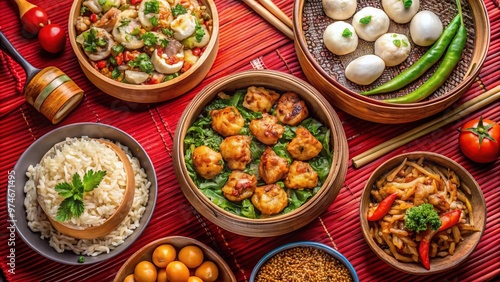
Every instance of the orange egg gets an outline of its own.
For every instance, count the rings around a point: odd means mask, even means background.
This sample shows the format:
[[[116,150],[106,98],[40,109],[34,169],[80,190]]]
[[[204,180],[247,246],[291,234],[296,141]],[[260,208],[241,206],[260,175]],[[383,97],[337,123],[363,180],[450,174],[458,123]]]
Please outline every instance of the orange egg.
[[[167,278],[169,282],[183,282],[187,281],[190,275],[190,273],[188,267],[183,263],[179,261],[172,261],[167,265],[166,270]]]
[[[179,252],[178,256],[178,260],[182,262],[189,268],[195,268],[201,265],[204,259],[204,255],[202,250],[198,246],[190,245],[191,246],[186,246],[182,248]]]
[[[194,275],[200,278],[205,282],[212,282],[217,280],[219,272],[216,264],[210,261],[205,261],[197,268]]]
[[[128,275],[127,275],[123,281],[124,282],[135,282],[134,275],[135,274],[130,274]]]
[[[154,264],[148,261],[140,261],[136,266],[134,270],[134,277],[136,282],[155,282],[157,278],[157,270]]]
[[[187,281],[188,282],[204,282],[201,278],[194,276],[190,276]]]
[[[153,262],[157,267],[162,268],[166,267],[169,263],[175,260],[177,254],[175,249],[172,245],[168,244],[163,244],[157,247],[156,247],[152,255],[152,258]]]
[[[158,271],[157,278],[156,282],[166,282],[168,281],[167,279],[166,270],[167,269],[163,268],[159,270]]]

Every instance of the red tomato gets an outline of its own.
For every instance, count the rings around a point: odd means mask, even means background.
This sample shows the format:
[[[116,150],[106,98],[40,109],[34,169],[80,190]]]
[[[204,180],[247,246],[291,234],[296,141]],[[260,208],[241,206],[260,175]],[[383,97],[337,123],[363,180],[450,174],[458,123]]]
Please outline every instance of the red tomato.
[[[36,35],[42,27],[49,24],[49,22],[47,14],[44,9],[41,8],[37,6],[28,10],[21,18],[22,26],[24,31],[25,31],[30,35]]]
[[[464,124],[460,130],[459,139],[459,146],[463,153],[470,159],[475,162],[482,163],[488,163],[496,160],[500,154],[500,126],[494,121],[480,117],[479,119],[470,120]]]
[[[57,24],[50,24],[43,27],[40,31],[38,37],[39,42],[42,48],[48,52],[53,53],[57,53],[64,49],[66,38],[65,32],[62,27]]]
[[[97,14],[93,13],[89,16],[89,20],[93,23],[97,22],[98,19]]]

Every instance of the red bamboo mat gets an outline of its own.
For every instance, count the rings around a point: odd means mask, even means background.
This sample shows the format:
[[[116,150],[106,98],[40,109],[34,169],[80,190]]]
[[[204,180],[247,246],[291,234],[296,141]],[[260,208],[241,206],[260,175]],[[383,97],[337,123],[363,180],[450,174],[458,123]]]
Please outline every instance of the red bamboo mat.
[[[297,60],[293,46],[293,42],[267,23],[239,0],[215,0],[220,19],[220,48],[215,64],[204,81],[186,95],[164,103],[144,105],[123,102],[103,93],[89,82],[80,69],[68,41],[63,54],[53,55],[42,52],[36,39],[27,39],[21,36],[17,7],[12,0],[1,0],[0,5],[0,28],[22,55],[37,68],[54,65],[70,76],[85,92],[84,102],[58,126],[53,125],[25,101],[21,93],[25,80],[24,72],[20,66],[0,51],[0,106],[2,151],[0,169],[0,265],[8,281],[110,281],[126,259],[143,245],[161,237],[175,235],[188,236],[201,241],[218,251],[228,263],[239,281],[248,281],[253,267],[263,255],[282,244],[302,240],[318,241],[336,248],[351,261],[361,281],[420,281],[432,279],[438,281],[489,281],[500,275],[500,203],[499,199],[500,161],[487,165],[474,164],[462,155],[457,144],[457,129],[468,119],[483,116],[500,122],[500,101],[473,113],[463,120],[459,120],[401,147],[380,159],[359,169],[349,167],[344,185],[334,203],[319,217],[301,229],[282,236],[267,238],[251,238],[230,233],[216,226],[198,214],[189,204],[181,192],[174,173],[171,158],[173,133],[181,113],[197,92],[213,80],[234,72],[255,68],[278,70],[305,79]],[[47,259],[32,250],[17,236],[15,243],[15,274],[8,273],[7,257],[9,253],[6,204],[7,175],[25,149],[44,134],[60,126],[77,122],[98,122],[113,125],[132,135],[145,149],[154,163],[158,179],[159,192],[155,211],[148,226],[140,237],[129,249],[112,259],[88,266],[65,266]],[[481,241],[474,252],[458,269],[430,277],[411,276],[392,268],[380,260],[367,245],[362,237],[358,217],[359,201],[364,184],[374,168],[383,161],[397,154],[417,150],[425,150],[440,153],[453,159],[470,171],[482,188],[487,203],[487,226]],[[437,117],[431,117],[423,121],[400,125],[386,125],[367,122],[337,110],[347,136],[351,158],[370,148],[414,127],[420,123]],[[486,61],[476,82],[457,104],[462,103],[500,84],[500,9],[497,0],[485,0],[491,24],[491,43]],[[72,1],[32,0],[31,2],[45,8],[52,21],[66,27]],[[291,17],[293,4],[291,0],[275,0],[276,4]]]

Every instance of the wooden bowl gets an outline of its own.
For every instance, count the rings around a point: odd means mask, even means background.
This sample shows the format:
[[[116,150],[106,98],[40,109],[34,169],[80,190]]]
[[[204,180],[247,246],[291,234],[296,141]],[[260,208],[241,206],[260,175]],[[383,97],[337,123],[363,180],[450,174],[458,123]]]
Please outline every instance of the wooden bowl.
[[[174,139],[174,167],[183,193],[198,212],[217,225],[236,234],[258,237],[274,236],[284,234],[300,228],[317,218],[334,200],[341,188],[345,178],[347,169],[348,148],[345,134],[341,122],[333,109],[320,93],[307,83],[291,75],[276,71],[262,70],[239,72],[222,78],[204,88],[191,102],[186,108],[179,120]],[[317,119],[331,130],[330,143],[330,148],[333,152],[333,158],[329,173],[321,189],[302,206],[286,214],[266,218],[256,219],[245,218],[228,212],[211,202],[196,186],[190,177],[186,167],[184,138],[188,129],[195,121],[207,104],[214,100],[219,92],[224,91],[231,93],[238,89],[246,88],[250,86],[261,86],[283,93],[287,91],[295,92],[305,101],[311,115]]]
[[[233,282],[237,281],[232,271],[223,258],[215,251],[211,248],[197,240],[188,237],[178,236],[170,236],[155,240],[142,247],[128,258],[117,273],[113,281],[116,282],[122,282],[128,275],[133,273],[136,265],[140,262],[144,260],[152,261],[152,255],[156,247],[157,247],[163,244],[169,244],[173,246],[178,253],[181,248],[185,246],[194,245],[200,247],[204,254],[204,261],[212,261],[218,266],[219,276],[216,281]]]
[[[386,67],[381,77],[369,86],[358,85],[347,80],[344,73],[346,66],[353,60],[362,55],[373,54],[373,42],[369,42],[359,39],[358,48],[352,53],[342,56],[333,55],[323,44],[323,35],[325,28],[334,21],[327,17],[323,12],[321,0],[306,1],[301,0],[294,3],[293,18],[295,39],[294,44],[300,64],[309,82],[328,98],[333,104],[349,114],[365,120],[381,123],[394,124],[404,123],[423,119],[439,112],[450,106],[462,96],[475,80],[486,58],[490,39],[490,26],[486,10],[483,1],[466,1],[462,4],[464,21],[467,28],[468,38],[461,60],[446,82],[436,91],[423,101],[406,104],[396,104],[386,103],[380,100],[404,95],[416,89],[426,81],[434,72],[440,62],[431,67],[422,77],[400,90],[391,93],[369,96],[364,96],[357,93],[371,89],[386,82],[414,63],[425,53],[428,48],[416,46],[411,40],[412,50],[409,57],[400,65],[393,67]],[[437,14],[445,27],[458,12],[454,0],[440,1],[420,1],[420,10],[430,10]],[[411,39],[409,32],[409,24],[396,24],[392,20],[388,31],[404,34]],[[366,6],[382,8],[380,1],[368,0],[360,0],[357,5],[357,11]],[[352,17],[344,21],[351,23]]]
[[[126,154],[115,144],[111,142],[99,139],[97,139],[99,142],[104,144],[113,150],[124,165],[126,176],[126,183],[124,197],[122,201],[114,213],[101,224],[97,226],[93,226],[85,229],[76,227],[72,225],[58,221],[48,213],[45,210],[42,200],[37,191],[38,196],[37,199],[40,206],[46,215],[53,227],[63,234],[78,239],[94,239],[104,236],[117,229],[128,214],[133,204],[135,189],[135,175],[131,164]],[[58,146],[68,142],[69,141],[64,141],[57,144],[53,147],[56,151]],[[50,150],[44,157],[54,153],[54,150]]]
[[[211,68],[216,58],[219,45],[219,19],[216,7],[214,1],[210,0],[202,0],[201,3],[207,7],[207,9],[212,16],[213,24],[213,28],[210,40],[206,47],[205,51],[195,64],[187,71],[181,75],[168,81],[158,84],[142,85],[128,84],[116,81],[103,75],[92,66],[82,49],[76,42],[77,33],[74,24],[79,14],[80,9],[82,5],[83,0],[75,0],[71,8],[68,23],[68,30],[70,42],[79,64],[82,70],[89,80],[102,91],[112,96],[125,101],[140,103],[153,103],[165,101],[179,96],[191,90],[203,80]]]
[[[440,154],[429,152],[412,152],[396,156],[388,160],[378,167],[368,179],[361,197],[360,210],[360,222],[364,238],[369,246],[375,253],[380,258],[386,263],[399,270],[410,274],[421,275],[430,275],[450,270],[457,267],[464,262],[473,251],[479,242],[484,232],[486,221],[486,206],[484,197],[478,184],[470,174],[460,165],[454,161]],[[420,263],[413,263],[401,262],[384,252],[377,244],[371,236],[369,232],[370,228],[367,216],[371,199],[370,191],[379,177],[388,171],[400,165],[406,159],[415,161],[424,156],[425,160],[449,169],[457,174],[460,180],[461,185],[465,185],[471,190],[471,195],[467,195],[473,209],[474,226],[480,231],[469,233],[463,236],[463,240],[457,244],[454,254],[442,258],[438,257],[430,259],[430,270],[425,269]]]
[[[352,281],[356,282],[360,281],[356,272],[354,268],[347,258],[338,251],[331,247],[327,245],[318,242],[310,241],[299,241],[283,245],[271,251],[264,256],[259,261],[255,266],[251,274],[250,278],[250,282],[254,282],[262,266],[273,257],[287,250],[295,248],[314,248],[322,251],[328,254],[345,266],[351,275]],[[298,269],[298,272],[304,273],[306,269]],[[324,265],[319,264],[319,268]]]

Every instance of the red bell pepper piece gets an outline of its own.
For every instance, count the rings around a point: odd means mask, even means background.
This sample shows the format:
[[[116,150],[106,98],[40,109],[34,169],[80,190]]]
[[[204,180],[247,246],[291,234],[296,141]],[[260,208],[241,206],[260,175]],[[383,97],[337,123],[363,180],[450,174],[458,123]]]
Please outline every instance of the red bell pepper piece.
[[[461,210],[455,210],[442,214],[440,217],[442,223],[440,228],[437,230],[433,230],[429,228],[423,233],[421,241],[419,245],[419,254],[422,264],[426,269],[430,270],[430,262],[429,253],[430,243],[433,236],[437,233],[452,227],[458,223],[461,215]]]
[[[381,201],[375,210],[372,215],[368,215],[367,217],[368,221],[376,221],[382,219],[389,211],[398,194],[399,193],[393,193]]]

